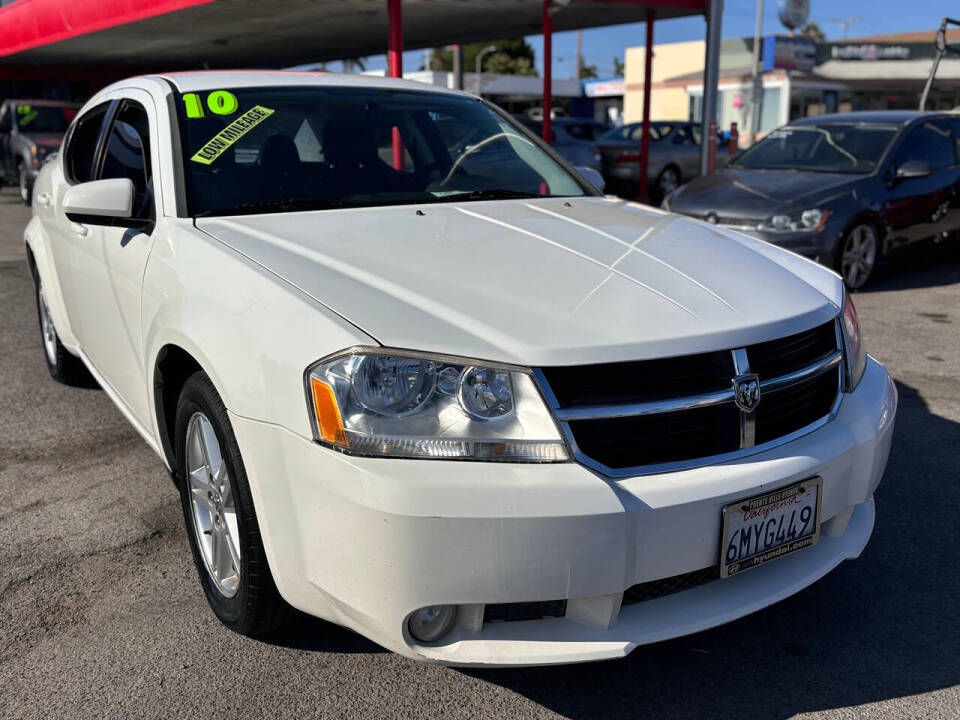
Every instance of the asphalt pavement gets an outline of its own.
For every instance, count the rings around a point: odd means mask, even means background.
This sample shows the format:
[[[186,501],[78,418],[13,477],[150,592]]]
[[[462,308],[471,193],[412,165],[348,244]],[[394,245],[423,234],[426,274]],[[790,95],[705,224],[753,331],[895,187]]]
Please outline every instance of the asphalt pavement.
[[[0,192],[0,718],[279,717],[399,717],[744,718],[829,717],[948,718],[960,714],[960,249],[941,245],[897,257],[871,287],[856,296],[869,351],[889,366],[897,381],[901,401],[890,464],[876,496],[878,517],[873,539],[860,559],[844,563],[826,578],[782,603],[718,629],[636,650],[625,660],[555,668],[467,671],[427,665],[401,658],[344,629],[305,616],[269,642],[250,640],[222,628],[207,607],[190,556],[177,494],[163,466],[100,390],[67,388],[51,381],[44,365],[31,284],[22,249],[22,230],[29,213],[17,205],[13,188]]]

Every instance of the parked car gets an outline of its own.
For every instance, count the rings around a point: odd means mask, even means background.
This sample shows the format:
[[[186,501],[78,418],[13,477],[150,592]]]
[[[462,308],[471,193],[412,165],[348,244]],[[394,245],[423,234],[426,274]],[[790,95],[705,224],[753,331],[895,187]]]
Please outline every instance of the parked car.
[[[0,103],[0,179],[4,183],[17,186],[24,204],[30,205],[33,185],[39,168],[47,157],[59,148],[63,135],[76,113],[78,106],[70,103],[45,100],[18,100],[10,99]]]
[[[601,157],[596,142],[597,138],[608,131],[608,126],[588,119],[571,117],[554,117],[551,122],[553,136],[552,145],[558,154],[573,166],[586,167],[601,173]],[[542,136],[542,122],[525,116],[516,116],[519,121],[538,137]]]
[[[496,108],[465,94],[407,81],[359,76],[220,71],[138,77],[109,86],[88,101],[68,132],[63,151],[38,174],[34,214],[25,231],[46,363],[53,378],[71,383],[89,371],[169,469],[179,488],[188,539],[205,597],[219,620],[237,632],[261,635],[280,624],[289,606],[346,626],[411,658],[463,665],[549,664],[621,657],[637,646],[725,623],[793,594],[863,550],[875,521],[873,495],[887,462],[898,396],[886,369],[865,353],[853,304],[836,274],[781,249],[731,231],[603,196]],[[436,123],[450,117],[475,131],[472,152],[453,157]],[[513,150],[496,166],[471,160],[495,147]]]
[[[960,116],[949,113],[923,113],[916,111],[879,111],[826,115],[797,120],[773,132],[731,162],[728,167],[681,188],[670,196],[664,206],[673,211],[737,229],[820,261],[840,273],[850,289],[862,288],[871,278],[879,260],[894,249],[921,240],[956,233],[960,228],[960,163]]]
[[[701,127],[698,123],[682,122],[651,122],[648,170],[648,191],[652,200],[658,203],[683,183],[700,175],[700,157]],[[631,123],[611,130],[598,138],[597,143],[602,159],[602,173],[606,182],[606,191],[631,199],[637,198],[639,188],[642,123]],[[717,164],[722,165],[728,156],[721,151],[716,156]],[[716,143],[724,151],[727,145],[718,134]]]

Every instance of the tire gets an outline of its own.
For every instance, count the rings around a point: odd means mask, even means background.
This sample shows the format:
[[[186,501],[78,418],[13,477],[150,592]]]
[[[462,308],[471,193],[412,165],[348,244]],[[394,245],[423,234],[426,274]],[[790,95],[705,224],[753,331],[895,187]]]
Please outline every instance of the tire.
[[[871,222],[858,222],[848,229],[838,245],[835,261],[835,269],[841,276],[848,289],[854,291],[863,288],[873,277],[881,252],[881,243],[875,227]]]
[[[97,383],[86,368],[81,359],[71,354],[62,344],[56,331],[46,298],[43,286],[39,276],[35,276],[35,296],[45,361],[51,377],[58,382],[69,386],[82,387],[97,387]]]
[[[20,198],[25,206],[30,206],[32,201],[32,186],[29,181],[29,177],[25,165],[21,162],[18,166],[19,190]]]
[[[198,371],[185,381],[176,409],[175,436],[177,475],[188,539],[204,593],[213,612],[224,625],[241,635],[258,636],[267,634],[284,624],[290,616],[290,609],[280,596],[269,568],[240,451],[223,402],[208,376]]]
[[[657,178],[655,190],[657,201],[661,202],[681,184],[681,177],[679,169],[672,165],[665,167]]]

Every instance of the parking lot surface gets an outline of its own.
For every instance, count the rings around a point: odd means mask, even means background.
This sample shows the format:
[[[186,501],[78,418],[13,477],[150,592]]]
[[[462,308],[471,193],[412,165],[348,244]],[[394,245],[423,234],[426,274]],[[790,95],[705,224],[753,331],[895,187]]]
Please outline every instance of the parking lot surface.
[[[948,246],[924,248],[896,258],[868,289],[856,296],[869,351],[889,366],[897,381],[901,401],[890,464],[877,496],[878,519],[873,538],[863,555],[787,601],[726,626],[686,638],[637,649],[626,660],[555,668],[467,671],[415,663],[392,654],[346,630],[305,616],[268,642],[247,639],[222,628],[207,607],[189,553],[178,496],[162,464],[100,390],[58,386],[47,375],[21,237],[28,214],[7,187],[0,194],[0,718],[173,717],[620,717],[693,718],[880,717],[943,718],[960,716],[960,372],[960,249]]]

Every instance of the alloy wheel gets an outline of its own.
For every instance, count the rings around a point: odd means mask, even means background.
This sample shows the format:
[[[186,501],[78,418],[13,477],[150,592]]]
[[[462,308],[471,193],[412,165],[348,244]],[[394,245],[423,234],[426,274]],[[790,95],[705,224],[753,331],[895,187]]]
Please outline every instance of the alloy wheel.
[[[877,250],[877,240],[875,232],[871,226],[863,224],[857,226],[850,231],[845,238],[841,260],[841,274],[848,287],[852,289],[859,289],[867,282],[873,271],[876,262]]]
[[[57,362],[57,336],[50,312],[44,289],[41,283],[39,291],[40,320],[44,349],[48,361],[51,366],[55,366]]]
[[[659,178],[659,189],[662,197],[665,197],[674,191],[679,185],[679,178],[675,170],[671,168],[666,168],[661,174]]]
[[[241,555],[237,514],[232,485],[216,434],[210,421],[203,413],[197,412],[189,419],[186,436],[186,461],[194,534],[208,574],[220,593],[228,598],[236,595],[240,582]]]

